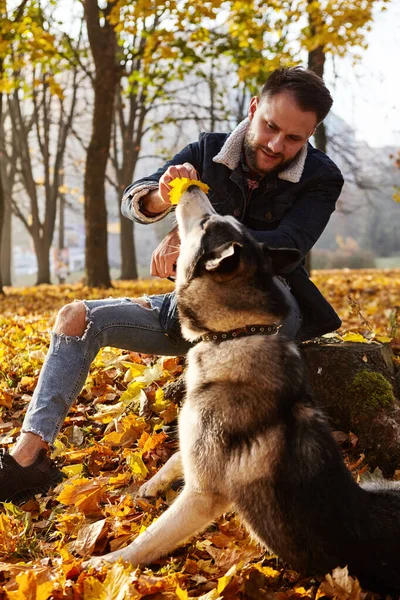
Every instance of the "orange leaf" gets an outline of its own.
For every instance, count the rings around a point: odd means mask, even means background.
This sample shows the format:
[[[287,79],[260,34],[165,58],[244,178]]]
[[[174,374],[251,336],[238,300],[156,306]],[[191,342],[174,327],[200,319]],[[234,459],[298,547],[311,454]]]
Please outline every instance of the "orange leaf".
[[[8,392],[4,390],[0,390],[0,406],[3,406],[9,409],[12,407],[12,396]]]
[[[118,430],[104,436],[102,442],[110,446],[129,446],[140,437],[146,426],[145,420],[136,416],[133,414],[129,414],[118,423]]]
[[[138,446],[143,449],[143,453],[153,450],[161,445],[165,440],[167,436],[164,432],[156,433],[151,435],[144,431],[138,442]]]
[[[177,405],[171,402],[167,408],[159,413],[159,415],[163,420],[165,424],[171,423],[172,422],[177,418],[178,410]]]
[[[90,480],[84,478],[66,483],[57,498],[58,501],[67,505],[74,505],[80,510],[85,513],[94,513],[98,511],[100,501],[103,495],[109,478],[103,477],[99,478]]]
[[[39,575],[32,570],[28,570],[17,575],[16,580],[18,587],[17,591],[8,591],[7,594],[9,600],[46,600],[50,597],[55,586],[56,582],[50,580],[50,569],[47,573],[42,571]]]

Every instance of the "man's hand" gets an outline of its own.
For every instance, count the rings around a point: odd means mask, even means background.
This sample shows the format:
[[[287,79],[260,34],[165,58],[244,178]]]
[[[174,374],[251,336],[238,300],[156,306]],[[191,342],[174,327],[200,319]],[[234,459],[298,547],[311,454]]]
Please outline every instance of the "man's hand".
[[[163,278],[174,276],[176,272],[175,268],[180,249],[180,240],[177,226],[168,234],[155,250],[152,255],[150,272],[152,276],[156,276]],[[170,200],[169,195],[170,189],[169,184],[173,179],[185,177],[191,179],[198,179],[196,171],[192,165],[187,162],[182,165],[174,165],[170,166],[160,179],[159,184],[158,196],[165,205],[170,205]]]
[[[180,239],[177,226],[162,240],[162,241],[154,251],[152,255],[150,272],[152,276],[157,276],[161,278],[167,278],[176,274],[175,266],[180,250]]]
[[[142,199],[142,210],[145,215],[150,215],[150,216],[159,214],[171,207],[170,196],[169,197],[170,188],[169,183],[174,179],[180,177],[186,177],[190,179],[198,179],[196,171],[192,165],[188,163],[184,163],[183,165],[174,165],[169,167],[159,180],[159,189],[148,192]]]
[[[165,203],[170,204],[170,200],[169,193],[171,189],[168,184],[174,179],[177,178],[187,178],[197,180],[198,178],[197,173],[194,167],[189,163],[185,163],[182,165],[174,165],[170,166],[167,170],[162,176],[159,181],[159,194],[162,199]]]

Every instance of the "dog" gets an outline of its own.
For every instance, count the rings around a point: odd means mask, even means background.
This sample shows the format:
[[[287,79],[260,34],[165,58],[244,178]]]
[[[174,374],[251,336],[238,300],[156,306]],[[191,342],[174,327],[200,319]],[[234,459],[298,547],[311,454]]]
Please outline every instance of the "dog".
[[[296,344],[279,334],[279,326],[289,310],[275,278],[293,267],[302,259],[297,249],[271,248],[254,240],[245,227],[232,217],[217,215],[203,191],[193,185],[182,197],[176,212],[181,240],[181,250],[177,266],[176,292],[182,332],[185,338],[196,343],[189,351],[186,375],[186,398],[179,417],[179,450],[139,492],[144,496],[156,496],[183,473],[185,486],[174,503],[144,532],[126,548],[89,561],[92,566],[122,558],[136,565],[153,562],[205,528],[222,513],[234,509],[254,538],[295,569],[306,574],[323,574],[345,564],[367,589],[400,593],[400,488],[394,483],[357,485],[346,467],[325,417],[309,390],[304,366]]]

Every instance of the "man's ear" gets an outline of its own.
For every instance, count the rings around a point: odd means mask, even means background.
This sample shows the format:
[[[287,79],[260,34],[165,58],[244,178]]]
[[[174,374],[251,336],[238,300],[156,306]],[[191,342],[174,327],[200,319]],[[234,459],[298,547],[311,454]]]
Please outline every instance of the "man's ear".
[[[302,259],[302,255],[298,249],[292,248],[276,248],[270,247],[265,244],[262,244],[264,254],[271,260],[273,271],[276,274],[291,272]]]
[[[237,242],[230,242],[225,244],[224,244],[217,248],[210,254],[208,259],[204,262],[205,269],[209,272],[215,273],[221,275],[231,275],[238,269],[240,262],[241,253],[243,246]]]
[[[255,96],[256,97],[252,97],[249,105],[248,114],[250,120],[251,122],[257,109],[259,104],[259,98]]]

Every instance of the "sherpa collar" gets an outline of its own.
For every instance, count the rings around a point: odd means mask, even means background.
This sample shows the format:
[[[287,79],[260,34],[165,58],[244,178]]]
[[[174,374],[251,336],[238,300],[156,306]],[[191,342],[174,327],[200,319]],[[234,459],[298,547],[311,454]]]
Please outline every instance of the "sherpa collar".
[[[235,170],[240,161],[240,156],[242,151],[243,143],[247,130],[250,124],[248,116],[234,129],[225,142],[220,151],[213,159],[214,162],[223,164],[231,170]],[[309,146],[305,144],[294,161],[285,169],[278,173],[278,177],[283,180],[293,183],[299,182],[303,172]]]

